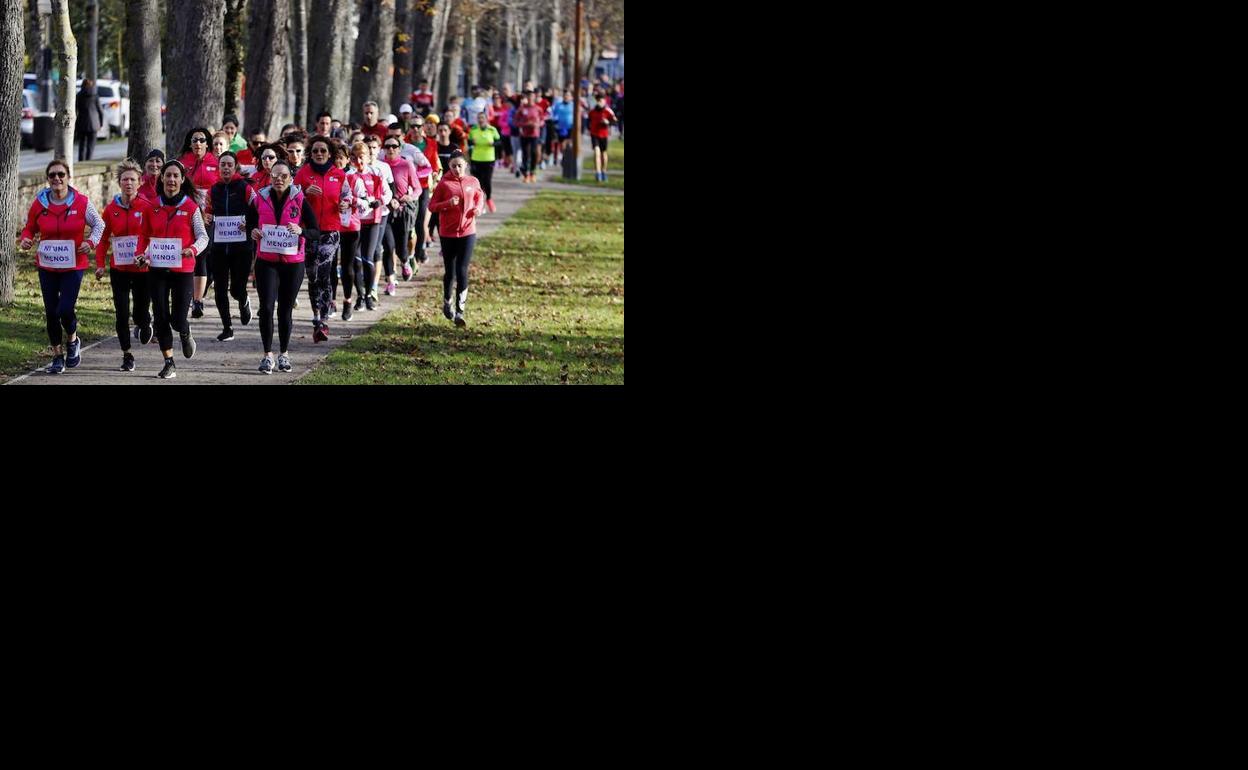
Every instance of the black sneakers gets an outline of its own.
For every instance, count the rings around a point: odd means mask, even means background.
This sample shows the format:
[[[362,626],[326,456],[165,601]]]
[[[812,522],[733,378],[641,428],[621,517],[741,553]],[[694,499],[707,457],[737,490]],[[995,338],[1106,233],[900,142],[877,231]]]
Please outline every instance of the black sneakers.
[[[150,324],[145,326],[136,327],[135,331],[135,335],[139,340],[141,344],[149,344],[153,338],[153,329]]]
[[[453,312],[450,299],[445,299],[443,305],[442,310],[444,317],[448,320],[452,320],[454,317],[454,312]]]
[[[365,306],[367,310],[371,311],[375,310],[375,301],[371,295],[367,295],[364,300]]]
[[[293,370],[292,364],[288,355],[283,353],[279,355],[278,359],[277,368],[282,372],[289,372]]]
[[[67,355],[65,363],[67,368],[76,368],[81,362],[81,338],[76,338],[68,343],[67,348]]]
[[[239,308],[241,325],[247,325],[252,317],[252,312],[249,299],[248,297]]]
[[[359,310],[363,307],[364,303],[364,295],[357,295],[357,298],[353,306],[354,310]]]
[[[171,379],[176,378],[176,367],[173,358],[171,357],[165,359],[164,366],[157,376],[162,379]]]
[[[65,359],[63,355],[55,355],[51,364],[47,367],[45,371],[50,374],[58,375],[64,372],[65,368]]]
[[[182,349],[185,358],[189,359],[193,357],[196,351],[196,343],[190,332],[180,333]]]
[[[352,304],[349,302],[344,302],[342,310],[342,321],[349,321],[353,314]]]
[[[123,357],[123,361],[119,370],[125,372],[130,372],[135,370],[134,356],[129,351],[125,351]]]
[[[203,302],[201,301],[193,301],[193,306],[191,314],[192,318],[198,319],[204,317]]]
[[[234,334],[231,328],[225,328],[223,332],[217,335],[217,341],[222,342],[229,341],[234,339]]]

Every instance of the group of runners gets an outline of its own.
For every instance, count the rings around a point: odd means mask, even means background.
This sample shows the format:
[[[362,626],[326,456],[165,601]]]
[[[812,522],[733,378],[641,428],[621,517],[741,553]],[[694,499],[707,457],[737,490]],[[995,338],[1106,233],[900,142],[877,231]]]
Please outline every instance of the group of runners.
[[[127,158],[115,168],[119,192],[101,211],[71,183],[69,166],[57,159],[46,166],[47,186],[32,203],[19,241],[22,251],[35,250],[53,359],[45,371],[56,375],[80,365],[82,357],[76,312],[77,297],[94,253],[96,280],[109,274],[124,372],[137,369],[131,346],[156,341],[164,359],[158,378],[175,379],[174,332],[186,360],[194,357],[197,347],[188,318],[203,318],[209,287],[222,325],[217,341],[233,341],[233,304],[242,326],[257,318],[264,353],[257,370],[265,374],[294,371],[288,349],[300,290],[306,279],[315,343],[329,339],[329,322],[339,316],[338,293],[342,291],[341,319],[378,308],[381,294],[396,295],[398,277],[408,281],[428,259],[429,245],[438,240],[444,264],[442,312],[445,318],[463,327],[477,218],[494,209],[492,181],[496,164],[531,183],[537,172],[570,153],[571,91],[552,102],[553,90],[473,88],[469,100],[452,97],[440,117],[424,82],[397,114],[383,117],[374,101],[362,105],[363,123],[344,124],[325,111],[318,115],[312,133],[289,123],[274,142],[259,128],[243,138],[238,119],[226,115],[218,132],[203,126],[187,132],[177,159],[152,148],[142,163]],[[600,179],[605,181],[607,136],[613,123],[622,134],[622,120],[607,102],[622,106],[623,83],[599,90],[584,122],[594,141]],[[248,294],[249,283],[258,292],[258,310],[254,312]]]

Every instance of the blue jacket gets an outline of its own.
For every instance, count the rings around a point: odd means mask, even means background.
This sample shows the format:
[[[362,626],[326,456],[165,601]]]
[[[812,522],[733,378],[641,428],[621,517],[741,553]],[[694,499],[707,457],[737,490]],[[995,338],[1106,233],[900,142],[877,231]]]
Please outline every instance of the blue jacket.
[[[572,127],[574,115],[574,105],[572,101],[568,100],[560,100],[552,107],[552,111],[559,133],[562,135],[570,133]]]

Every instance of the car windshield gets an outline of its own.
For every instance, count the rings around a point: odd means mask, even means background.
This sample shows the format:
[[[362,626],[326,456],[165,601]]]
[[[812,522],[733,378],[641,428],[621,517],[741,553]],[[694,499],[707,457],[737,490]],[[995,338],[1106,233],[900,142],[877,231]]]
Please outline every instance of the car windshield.
[[[114,96],[114,94],[111,86],[98,86],[98,95],[101,97],[110,97]]]

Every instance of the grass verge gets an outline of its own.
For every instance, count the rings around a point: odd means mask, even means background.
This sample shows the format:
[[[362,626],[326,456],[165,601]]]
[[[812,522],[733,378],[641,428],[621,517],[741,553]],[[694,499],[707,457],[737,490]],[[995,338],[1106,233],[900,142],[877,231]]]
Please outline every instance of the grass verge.
[[[28,372],[38,365],[51,361],[51,348],[48,342],[42,297],[37,269],[31,255],[19,252],[17,256],[19,266],[15,281],[15,304],[0,308],[0,378],[6,380]],[[85,345],[115,333],[111,289],[107,274],[98,282],[94,276],[94,256],[91,260],[92,267],[85,272],[77,305],[78,328],[77,333]]]

